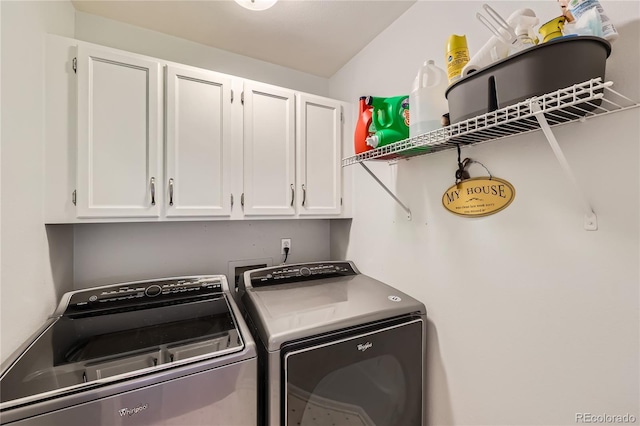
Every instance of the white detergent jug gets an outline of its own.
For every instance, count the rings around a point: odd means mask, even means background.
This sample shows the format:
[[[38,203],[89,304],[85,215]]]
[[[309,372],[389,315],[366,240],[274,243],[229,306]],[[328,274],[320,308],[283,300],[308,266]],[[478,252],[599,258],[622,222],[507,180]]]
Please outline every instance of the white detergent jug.
[[[412,89],[409,98],[410,124],[409,132],[410,138],[442,127],[441,122],[442,115],[448,113],[448,104],[445,96],[445,92],[448,86],[447,75],[444,70],[436,66],[432,59],[424,63],[414,81]]]

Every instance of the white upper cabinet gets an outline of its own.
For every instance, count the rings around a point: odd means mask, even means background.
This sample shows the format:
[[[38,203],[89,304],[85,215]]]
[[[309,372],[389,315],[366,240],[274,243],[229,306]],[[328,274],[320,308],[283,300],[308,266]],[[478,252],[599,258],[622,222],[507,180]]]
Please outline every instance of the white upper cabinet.
[[[297,197],[298,214],[303,215],[336,215],[341,213],[341,169],[340,165],[342,140],[342,107],[338,101],[306,94],[296,94],[297,110],[297,182],[300,196]]]
[[[167,217],[193,216],[229,216],[231,209],[230,177],[231,161],[231,79],[226,76],[213,72],[169,65],[166,74],[166,170],[164,186]]]
[[[159,217],[162,195],[158,190],[162,178],[161,173],[161,67],[159,62],[143,59],[135,55],[116,54],[109,51],[80,45],[78,49],[78,78],[77,207],[78,217]]]
[[[295,98],[294,91],[247,81],[244,86],[244,191],[243,202],[245,215],[294,215],[296,211],[295,206],[296,188],[295,177],[295,111],[294,106]]]
[[[349,213],[349,200],[342,206],[344,170],[340,167],[343,132],[343,110],[348,104],[271,85],[56,36],[47,36],[45,64],[47,72],[46,86],[45,207],[45,223],[143,221],[315,218],[346,217]]]
[[[244,215],[300,215],[332,217],[341,214],[342,171],[340,166],[342,139],[342,107],[339,101],[256,83],[245,83],[244,90]]]

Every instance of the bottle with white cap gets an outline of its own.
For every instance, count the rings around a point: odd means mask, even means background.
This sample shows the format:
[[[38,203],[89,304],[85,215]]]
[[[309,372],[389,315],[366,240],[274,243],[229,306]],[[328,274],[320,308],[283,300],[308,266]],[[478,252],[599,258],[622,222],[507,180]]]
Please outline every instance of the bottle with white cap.
[[[520,15],[515,16],[513,20],[516,22],[515,30],[516,40],[511,47],[510,54],[516,53],[536,45],[537,41],[537,37],[533,28],[539,23],[539,20],[531,9],[522,9]],[[512,17],[509,18],[511,21]]]
[[[409,110],[411,115],[409,131],[411,138],[421,134],[437,129],[441,127],[441,117],[448,112],[448,104],[445,94],[448,84],[447,75],[445,71],[437,66],[433,60],[427,60],[421,67],[413,83],[412,90],[409,97]]]

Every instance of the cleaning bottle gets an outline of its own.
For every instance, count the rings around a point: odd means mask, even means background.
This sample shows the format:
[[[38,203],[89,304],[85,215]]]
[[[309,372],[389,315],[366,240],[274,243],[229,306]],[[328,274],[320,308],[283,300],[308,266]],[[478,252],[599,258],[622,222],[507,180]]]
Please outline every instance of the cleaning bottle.
[[[409,112],[409,98],[405,94],[404,96],[388,97],[389,98],[368,96],[366,99],[366,104],[373,107],[372,121],[376,131],[374,134],[366,138],[366,143],[373,148],[390,144],[408,138],[410,121]]]
[[[461,78],[461,72],[464,67],[470,60],[466,37],[465,35],[452,35],[447,39],[445,61],[447,65],[447,70],[448,82],[451,83]]]
[[[522,9],[520,14],[514,17],[516,41],[511,47],[510,54],[516,53],[523,50],[536,46],[538,40],[534,28],[539,22],[539,20],[531,9]]]
[[[447,75],[444,70],[436,66],[434,60],[428,60],[421,67],[413,83],[413,86],[409,98],[411,116],[409,133],[412,138],[418,135],[437,129],[441,127],[441,117],[448,112],[448,104],[445,96],[445,92],[447,88]]]
[[[577,27],[590,27],[597,26],[597,28],[592,28],[590,32],[593,35],[603,37],[611,43],[615,41],[618,37],[618,32],[608,16],[606,15],[602,6],[598,0],[568,0],[568,8],[572,16],[576,22],[569,21]],[[575,31],[579,34],[588,34],[587,32]],[[593,15],[597,15],[597,18],[593,19]]]
[[[366,96],[359,97],[359,107],[358,118],[355,129],[354,142],[355,153],[359,154],[368,150],[373,148],[367,144],[366,139],[376,132],[372,122],[372,113],[373,107],[366,104]]]
[[[545,43],[549,41],[563,36],[563,30],[566,19],[566,16],[562,15],[553,19],[541,25],[538,31],[542,39],[542,43]]]

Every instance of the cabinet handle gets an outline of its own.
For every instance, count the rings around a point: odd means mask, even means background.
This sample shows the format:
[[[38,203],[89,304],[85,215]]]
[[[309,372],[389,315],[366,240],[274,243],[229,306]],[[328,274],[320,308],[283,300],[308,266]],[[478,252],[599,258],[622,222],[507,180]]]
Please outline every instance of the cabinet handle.
[[[169,180],[169,205],[172,206],[173,206],[173,202],[174,184],[174,180],[175,179],[171,178]]]
[[[302,184],[303,197],[302,202],[302,206],[305,206],[306,200],[306,189],[305,184]]]
[[[290,206],[292,206],[294,205],[295,193],[294,185],[292,184],[290,185],[291,191],[291,201]]]
[[[232,192],[230,195],[230,208],[233,209],[234,201],[234,197]]]
[[[244,207],[244,193],[242,193],[241,196],[241,206]]]
[[[155,178],[153,177],[152,176],[150,182],[151,200],[151,205],[155,206]]]

